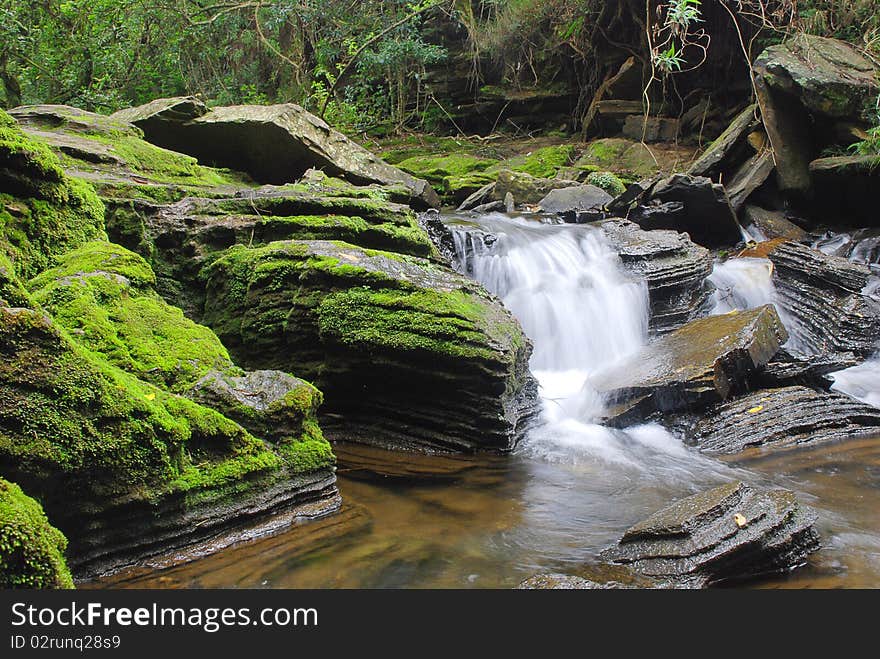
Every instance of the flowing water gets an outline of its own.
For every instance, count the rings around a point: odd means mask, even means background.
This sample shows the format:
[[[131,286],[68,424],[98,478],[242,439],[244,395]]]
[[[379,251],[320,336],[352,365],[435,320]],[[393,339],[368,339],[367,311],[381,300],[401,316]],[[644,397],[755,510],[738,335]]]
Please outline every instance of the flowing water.
[[[754,484],[788,487],[819,510],[825,549],[795,576],[762,582],[763,586],[880,586],[880,437],[818,450],[750,455],[730,464],[706,458],[658,425],[644,425],[616,431],[594,423],[604,404],[590,385],[591,379],[640,348],[648,339],[648,296],[644,282],[627,280],[601,232],[588,226],[548,224],[494,213],[475,220],[450,218],[460,268],[498,296],[519,320],[535,347],[530,367],[540,384],[542,416],[512,456],[446,459],[389,454],[371,449],[340,447],[339,485],[345,502],[341,513],[171,569],[130,571],[91,585],[123,587],[509,587],[539,571],[577,572],[633,524],[674,500],[737,477]],[[753,263],[717,267],[712,281],[722,290],[716,298],[716,312],[762,304],[774,299],[767,264],[756,258]],[[363,459],[405,464],[408,478],[364,478]],[[412,473],[434,473],[434,478],[413,478]]]

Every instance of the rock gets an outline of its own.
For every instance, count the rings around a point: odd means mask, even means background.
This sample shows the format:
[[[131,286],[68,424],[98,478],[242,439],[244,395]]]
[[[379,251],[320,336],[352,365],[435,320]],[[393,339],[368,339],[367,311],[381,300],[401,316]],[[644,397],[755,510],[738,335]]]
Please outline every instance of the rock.
[[[474,207],[470,210],[475,213],[480,214],[485,214],[493,212],[506,212],[506,204],[502,201],[492,201]]]
[[[495,191],[496,181],[487,184],[467,197],[456,209],[459,212],[469,210],[481,205],[488,203],[492,200]]]
[[[762,370],[758,377],[758,383],[763,388],[775,388],[794,385],[801,385],[817,389],[828,390],[835,380],[830,375],[838,371],[858,365],[861,361],[853,353],[835,353],[831,355],[811,356],[807,359],[795,357],[782,348]]]
[[[636,573],[676,588],[697,588],[726,583],[733,583],[765,575],[789,571],[803,564],[809,554],[819,548],[819,536],[814,527],[816,513],[800,505],[792,492],[785,490],[762,491],[739,482],[732,482],[678,501],[627,530],[617,545],[601,553],[603,559],[628,568]]]
[[[20,125],[26,129],[52,132],[60,129],[78,135],[109,135],[114,133],[125,136],[143,138],[143,132],[127,121],[65,105],[29,105],[11,109],[9,113]]]
[[[765,241],[780,238],[797,242],[805,240],[807,236],[806,231],[789,221],[781,211],[771,211],[752,205],[746,205],[742,212],[743,223],[751,233],[756,233],[761,241]]]
[[[632,588],[636,586],[629,586],[623,585],[618,582],[608,582],[606,583],[594,581],[577,576],[554,573],[548,574],[539,574],[529,578],[520,583],[517,587],[518,589],[533,590],[559,589],[564,590]]]
[[[328,443],[318,437],[271,446],[218,413],[135,378],[89,350],[74,344],[42,311],[0,307],[0,471],[40,501],[51,520],[70,540],[68,559],[76,575],[87,577],[206,539],[237,525],[307,503],[321,515],[339,506],[335,484],[334,459]]]
[[[711,286],[707,284],[707,277],[712,273],[713,259],[708,249],[695,245],[685,234],[667,230],[645,231],[633,223],[623,220],[607,220],[598,225],[619,255],[624,269],[634,277],[645,280],[648,287],[651,310],[650,327],[655,332],[666,332],[701,315],[711,295]]]
[[[656,142],[674,142],[678,136],[679,130],[679,123],[677,119],[639,115],[630,115],[625,118],[622,132],[623,136],[636,141],[649,143]]]
[[[808,165],[815,191],[815,199],[818,205],[817,212],[829,223],[838,223],[850,227],[854,224],[861,226],[880,226],[876,209],[876,196],[880,178],[880,154],[867,156],[840,156],[816,159]]]
[[[612,201],[613,197],[603,190],[594,185],[587,184],[552,190],[537,203],[542,212],[554,214],[566,214],[579,212],[600,210],[608,203]]]
[[[120,110],[111,115],[111,119],[135,125],[142,130],[145,137],[151,143],[174,150],[176,145],[185,143],[186,138],[184,134],[187,123],[208,113],[208,108],[202,101],[192,96],[186,97],[161,98],[137,107]]]
[[[751,150],[748,146],[747,136],[760,125],[756,117],[757,105],[750,105],[743,110],[731,123],[729,127],[719,136],[687,170],[688,175],[715,178],[722,172],[730,170],[751,155]]]
[[[880,303],[863,292],[872,273],[866,266],[853,263],[843,258],[828,255],[795,242],[785,242],[776,246],[768,255],[774,266],[773,280],[780,304],[798,325],[789,329],[796,341],[796,350],[828,355],[832,353],[852,353],[861,358],[867,358],[875,352],[877,339],[880,334]]]
[[[679,169],[694,158],[694,147],[658,143],[648,146],[640,142],[622,138],[603,138],[590,143],[583,154],[573,165],[580,169],[590,171],[610,171],[628,180],[638,180],[650,178],[662,172],[668,174]]]
[[[397,163],[395,166],[407,173],[429,182],[445,201],[459,203],[471,194],[495,180],[495,175],[485,172],[489,167],[499,164],[497,160],[479,157],[465,153],[454,153],[443,155],[418,155],[407,158]]]
[[[692,439],[704,452],[718,454],[736,454],[751,448],[781,449],[809,445],[880,434],[880,410],[846,395],[834,392],[817,391],[803,386],[790,386],[780,388],[766,389],[722,403],[706,413],[694,426]]]
[[[725,186],[730,204],[734,211],[738,212],[752,194],[767,181],[775,168],[772,150],[762,150],[744,163],[734,174],[730,180]]]
[[[24,494],[19,486],[0,477],[0,587],[7,591],[11,589],[74,589],[72,578],[64,557],[68,542],[64,535],[50,524],[40,503]]]
[[[508,170],[501,170],[498,175],[493,194],[494,200],[503,201],[509,192],[513,197],[519,204],[536,204],[552,190],[577,186],[576,182],[550,178],[538,178],[527,173]]]
[[[646,192],[641,205],[632,211],[627,217],[646,229],[673,229],[687,232],[695,242],[709,248],[735,244],[741,240],[740,228],[724,188],[705,177],[695,177],[683,174],[676,174],[658,182]],[[652,207],[660,207],[659,212],[652,212]]]
[[[853,46],[843,41],[811,35],[800,34],[797,38],[769,47],[759,55],[754,66],[756,72],[771,89],[794,97],[811,115],[833,119],[859,118],[869,124],[874,121],[876,99],[880,90],[876,67]]]
[[[509,213],[513,213],[515,209],[515,201],[512,193],[508,191],[505,195],[503,203],[505,212]]]
[[[207,286],[204,321],[214,329],[240,362],[248,368],[291,371],[314,382],[326,395],[321,424],[332,439],[370,444],[387,448],[438,451],[510,450],[515,445],[522,422],[534,412],[535,386],[527,367],[531,347],[514,318],[499,303],[471,281],[448,268],[422,259],[359,248],[345,243],[325,241],[285,241],[254,248],[235,245],[201,273]]]
[[[414,177],[390,165],[330,127],[322,120],[295,104],[281,104],[269,106],[250,105],[219,107],[180,125],[179,129],[156,135],[157,139],[168,138],[167,142],[156,142],[160,146],[194,156],[203,162],[244,171],[260,182],[277,184],[295,181],[309,168],[319,169],[331,176],[339,176],[357,184],[402,185],[410,191],[413,203],[422,207],[437,207],[441,204],[436,193],[426,181]],[[142,107],[125,111],[125,116],[142,114]]]
[[[749,379],[770,360],[787,338],[787,334],[773,306],[767,305],[757,309],[694,320],[672,332],[654,340],[634,355],[608,372],[597,374],[590,382],[609,404],[605,423],[619,427],[642,421],[655,413],[699,410],[746,389]]]

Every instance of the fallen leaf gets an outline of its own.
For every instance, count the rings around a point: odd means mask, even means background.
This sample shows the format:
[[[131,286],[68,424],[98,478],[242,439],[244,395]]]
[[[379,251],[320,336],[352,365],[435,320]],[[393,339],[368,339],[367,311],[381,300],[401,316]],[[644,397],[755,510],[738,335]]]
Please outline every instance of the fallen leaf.
[[[747,522],[746,518],[740,513],[736,513],[734,516],[734,520],[738,527],[742,528],[742,527],[746,526]]]
[[[149,400],[150,401],[154,400],[156,398],[156,394],[154,393],[144,394],[145,399]]]
[[[761,405],[759,405],[749,409],[747,412],[751,414],[757,413],[763,410],[765,406]]]

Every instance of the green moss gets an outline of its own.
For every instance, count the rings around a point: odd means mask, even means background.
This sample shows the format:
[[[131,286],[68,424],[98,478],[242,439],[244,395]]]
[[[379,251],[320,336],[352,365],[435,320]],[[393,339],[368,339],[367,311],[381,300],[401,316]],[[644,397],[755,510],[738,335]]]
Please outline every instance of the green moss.
[[[112,363],[144,380],[177,392],[185,391],[210,370],[230,371],[234,369],[226,350],[212,331],[186,318],[181,310],[166,303],[154,292],[155,276],[143,258],[117,245],[95,241],[64,256],[58,266],[43,273],[28,284],[35,300],[52,314],[56,322],[68,331],[72,338],[92,351],[102,354]]]
[[[322,437],[318,437],[300,441],[291,441],[279,447],[279,451],[291,469],[298,473],[306,473],[322,469],[330,468],[335,465],[336,459],[329,442]]]
[[[50,524],[40,504],[24,494],[19,486],[0,478],[0,588],[7,589],[17,588],[36,589],[72,589],[74,585],[64,557],[67,541],[64,535]]]
[[[498,163],[498,161],[471,155],[466,153],[455,153],[444,155],[422,155],[411,157],[398,163],[399,168],[413,175],[426,180],[439,192],[443,194],[451,192],[450,186],[451,182],[476,172],[481,172]]]
[[[540,148],[530,153],[503,161],[490,168],[490,172],[496,172],[503,169],[530,174],[537,178],[552,178],[557,174],[558,170],[570,163],[575,150],[572,145],[557,145]]]
[[[28,277],[50,265],[61,254],[86,242],[103,236],[103,205],[91,187],[85,182],[68,177],[63,171],[60,161],[46,145],[26,136],[17,126],[6,124],[0,127],[0,183],[5,191],[0,196],[0,250],[12,263],[18,275]]]
[[[626,186],[621,179],[611,172],[594,172],[588,175],[585,182],[600,188],[612,196],[616,197],[622,194],[626,191]]]

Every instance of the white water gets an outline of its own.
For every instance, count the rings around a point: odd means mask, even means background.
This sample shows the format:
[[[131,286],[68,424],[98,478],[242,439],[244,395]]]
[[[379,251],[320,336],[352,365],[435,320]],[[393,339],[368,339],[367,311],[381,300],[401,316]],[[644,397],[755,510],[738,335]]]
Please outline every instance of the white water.
[[[646,282],[629,280],[622,271],[617,254],[608,246],[600,229],[579,225],[552,225],[490,213],[467,225],[451,223],[459,268],[497,295],[518,320],[535,348],[529,365],[539,383],[543,406],[542,420],[523,444],[525,454],[548,462],[574,464],[593,472],[611,466],[632,476],[632,472],[651,472],[653,476],[679,482],[718,473],[718,467],[692,451],[659,425],[649,424],[618,431],[595,423],[605,409],[603,400],[590,385],[591,377],[614,367],[640,349],[648,340],[649,302]],[[496,240],[484,239],[489,232]]]

